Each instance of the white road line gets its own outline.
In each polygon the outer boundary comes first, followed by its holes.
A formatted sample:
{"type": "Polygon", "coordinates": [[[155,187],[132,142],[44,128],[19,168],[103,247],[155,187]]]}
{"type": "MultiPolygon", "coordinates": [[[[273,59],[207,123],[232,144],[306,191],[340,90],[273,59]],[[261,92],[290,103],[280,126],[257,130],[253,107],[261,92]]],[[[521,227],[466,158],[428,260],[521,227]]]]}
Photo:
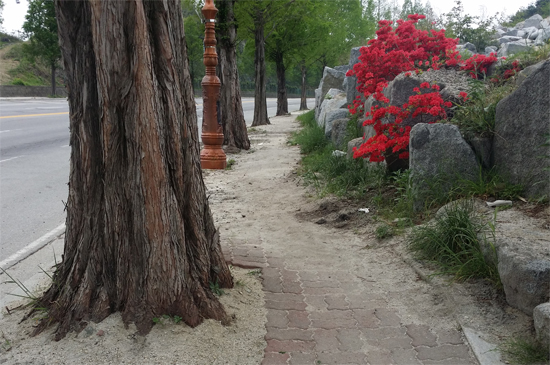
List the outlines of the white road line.
{"type": "Polygon", "coordinates": [[[71,145],[65,145],[61,146],[61,148],[71,147],[69,146],[71,145]]]}
{"type": "Polygon", "coordinates": [[[6,270],[11,267],[33,254],[45,246],[49,243],[55,240],[60,235],[64,232],[65,228],[65,222],[51,231],[47,233],[33,242],[29,244],[6,259],[0,262],[0,269],[6,270]]]}
{"type": "Polygon", "coordinates": [[[0,163],[16,159],[20,157],[23,157],[21,156],[15,156],[17,157],[7,158],[9,159],[0,160],[0,163]]]}
{"type": "Polygon", "coordinates": [[[10,130],[6,130],[0,131],[0,133],[3,133],[10,132],[24,130],[22,129],[14,129],[10,130]]]}

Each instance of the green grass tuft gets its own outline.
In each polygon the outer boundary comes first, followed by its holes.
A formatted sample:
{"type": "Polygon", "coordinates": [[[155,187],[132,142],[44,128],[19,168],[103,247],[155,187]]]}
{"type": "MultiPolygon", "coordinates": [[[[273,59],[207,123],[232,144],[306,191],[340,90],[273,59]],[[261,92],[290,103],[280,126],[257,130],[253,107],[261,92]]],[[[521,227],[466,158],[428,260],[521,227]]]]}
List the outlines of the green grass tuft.
{"type": "Polygon", "coordinates": [[[504,344],[501,349],[505,354],[509,356],[510,363],[515,364],[548,364],[550,359],[550,352],[548,348],[533,339],[519,338],[512,339],[504,344]]]}
{"type": "Polygon", "coordinates": [[[472,200],[461,200],[448,205],[444,212],[436,216],[434,223],[418,227],[413,230],[409,239],[409,247],[415,254],[418,259],[427,260],[437,263],[442,270],[438,274],[451,274],[458,280],[466,280],[472,278],[486,278],[493,282],[497,287],[501,286],[496,264],[497,264],[496,252],[492,243],[486,239],[485,234],[489,228],[495,228],[475,213],[472,200]],[[484,257],[484,250],[488,257],[484,257]]]}

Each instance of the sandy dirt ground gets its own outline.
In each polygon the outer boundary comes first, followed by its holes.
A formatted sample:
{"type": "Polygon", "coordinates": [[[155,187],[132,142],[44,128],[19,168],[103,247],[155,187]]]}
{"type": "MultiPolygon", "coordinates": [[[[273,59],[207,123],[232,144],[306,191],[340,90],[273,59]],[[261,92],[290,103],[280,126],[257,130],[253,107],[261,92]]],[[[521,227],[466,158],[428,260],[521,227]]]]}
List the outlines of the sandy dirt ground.
{"type": "MultiPolygon", "coordinates": [[[[487,335],[487,340],[498,342],[515,335],[531,331],[531,318],[505,305],[492,288],[482,283],[451,284],[442,278],[435,278],[428,283],[422,279],[421,269],[430,274],[430,268],[421,267],[416,270],[410,265],[411,259],[404,246],[404,234],[381,242],[375,238],[374,231],[378,223],[375,208],[368,213],[359,212],[353,202],[339,201],[333,198],[317,199],[313,190],[305,187],[296,171],[300,159],[299,148],[288,144],[289,133],[299,128],[294,116],[272,118],[272,125],[255,128],[249,135],[252,143],[251,150],[227,156],[234,161],[231,171],[205,171],[205,178],[212,210],[221,234],[224,250],[244,244],[260,246],[267,256],[284,258],[288,270],[312,264],[326,269],[326,273],[336,273],[384,297],[384,304],[398,311],[404,323],[425,323],[436,329],[457,329],[464,323],[487,335]],[[322,218],[326,224],[315,224],[322,218]]],[[[16,309],[18,302],[10,303],[11,315],[3,307],[3,317],[0,321],[0,364],[260,364],[263,356],[266,317],[260,272],[252,269],[232,268],[238,286],[219,297],[228,311],[236,319],[228,328],[210,319],[193,329],[164,317],[145,338],[137,335],[132,325],[126,329],[116,313],[99,324],[92,323],[79,334],[72,333],[59,342],[52,342],[53,329],[31,339],[28,334],[34,323],[32,319],[19,323],[26,311],[16,309]]]]}

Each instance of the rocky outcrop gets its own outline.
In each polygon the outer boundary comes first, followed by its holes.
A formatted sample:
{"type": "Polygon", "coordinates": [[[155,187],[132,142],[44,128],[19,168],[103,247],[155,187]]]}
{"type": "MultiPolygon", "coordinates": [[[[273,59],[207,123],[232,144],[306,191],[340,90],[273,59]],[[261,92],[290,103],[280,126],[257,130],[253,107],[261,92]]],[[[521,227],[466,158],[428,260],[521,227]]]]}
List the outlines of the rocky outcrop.
{"type": "Polygon", "coordinates": [[[331,140],[336,149],[340,149],[348,146],[343,146],[347,131],[347,127],[349,122],[349,118],[344,118],[340,119],[332,121],[332,127],[331,140]]]}
{"type": "Polygon", "coordinates": [[[534,325],[536,334],[536,338],[546,349],[550,348],[550,303],[544,303],[539,305],[534,309],[533,314],[534,325]]]}
{"type": "MultiPolygon", "coordinates": [[[[361,95],[357,90],[357,78],[354,76],[346,76],[343,83],[343,88],[347,96],[347,100],[348,104],[352,104],[356,97],[361,95]]],[[[351,49],[349,62],[348,65],[349,69],[353,69],[355,64],[359,63],[359,56],[361,55],[360,50],[361,47],[356,47],[351,49]]]]}
{"type": "Polygon", "coordinates": [[[362,138],[355,138],[348,142],[347,151],[347,157],[349,158],[353,158],[354,150],[354,149],[358,149],[364,142],[364,139],[362,138]]]}
{"type": "Polygon", "coordinates": [[[325,97],[330,89],[342,89],[343,82],[345,77],[345,72],[334,69],[329,67],[325,67],[321,81],[319,86],[320,92],[320,99],[318,105],[322,105],[323,101],[324,101],[325,97]]]}
{"type": "Polygon", "coordinates": [[[410,182],[415,199],[413,205],[415,210],[420,210],[424,207],[426,196],[445,194],[461,180],[475,180],[478,167],[475,154],[462,137],[457,126],[446,124],[429,124],[419,123],[411,129],[409,146],[410,156],[409,160],[411,173],[410,182]]]}
{"type": "Polygon", "coordinates": [[[546,146],[550,129],[550,90],[547,85],[550,78],[550,59],[547,60],[528,76],[513,93],[499,102],[497,106],[495,121],[495,135],[493,143],[494,161],[496,167],[503,177],[512,183],[524,185],[526,197],[537,198],[550,195],[550,147],[546,146]]]}
{"type": "MultiPolygon", "coordinates": [[[[550,17],[543,19],[540,15],[536,14],[528,19],[515,25],[515,27],[510,28],[500,27],[496,30],[497,38],[496,42],[499,46],[498,53],[498,57],[510,56],[510,55],[529,50],[532,46],[542,46],[550,37],[550,17]]],[[[487,54],[487,49],[485,51],[487,54]]]]}

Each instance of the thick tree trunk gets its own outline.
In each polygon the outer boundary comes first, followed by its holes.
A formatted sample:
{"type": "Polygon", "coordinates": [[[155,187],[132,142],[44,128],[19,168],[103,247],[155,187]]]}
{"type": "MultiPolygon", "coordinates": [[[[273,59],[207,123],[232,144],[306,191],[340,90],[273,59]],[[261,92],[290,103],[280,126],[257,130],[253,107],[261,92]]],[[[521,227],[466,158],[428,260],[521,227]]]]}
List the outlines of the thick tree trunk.
{"type": "Polygon", "coordinates": [[[257,7],[255,14],[254,24],[255,28],[255,97],[254,114],[252,126],[266,125],[270,123],[267,112],[266,87],[266,76],[265,53],[265,36],[264,38],[265,15],[261,9],[257,7]]]}
{"type": "Polygon", "coordinates": [[[55,75],[56,71],[56,67],[55,63],[52,63],[51,66],[51,88],[52,96],[55,96],[56,94],[56,77],[55,75]]]}
{"type": "Polygon", "coordinates": [[[305,64],[305,60],[302,60],[301,65],[301,95],[300,110],[308,110],[307,103],[307,69],[305,64]]]}
{"type": "Polygon", "coordinates": [[[52,285],[44,294],[36,307],[48,307],[48,319],[42,321],[34,333],[40,332],[51,323],[59,322],[54,339],[62,339],[69,330],[82,330],[88,321],[99,322],[113,312],[121,311],[124,323],[134,322],[140,333],[147,333],[153,325],[152,319],[163,314],[178,315],[190,326],[197,326],[204,318],[227,319],[225,311],[210,289],[211,282],[227,288],[233,285],[229,269],[223,257],[206,196],[200,165],[196,113],[187,61],[179,0],[165,1],[72,1],[56,0],[56,7],[60,41],[69,89],[71,155],[65,243],[63,261],[56,271],[52,285]]]}
{"type": "Polygon", "coordinates": [[[288,115],[288,103],[286,87],[286,76],[285,74],[286,70],[284,64],[284,56],[282,52],[276,52],[275,55],[276,70],[277,78],[277,109],[276,116],[284,115],[288,115]]]}
{"type": "Polygon", "coordinates": [[[219,51],[218,76],[221,82],[220,97],[220,105],[218,114],[222,122],[224,137],[224,143],[229,149],[234,148],[249,150],[250,146],[250,142],[247,133],[247,129],[242,106],[236,56],[236,33],[235,20],[233,8],[235,0],[216,0],[216,7],[219,9],[218,16],[219,21],[217,34],[219,51]]]}

